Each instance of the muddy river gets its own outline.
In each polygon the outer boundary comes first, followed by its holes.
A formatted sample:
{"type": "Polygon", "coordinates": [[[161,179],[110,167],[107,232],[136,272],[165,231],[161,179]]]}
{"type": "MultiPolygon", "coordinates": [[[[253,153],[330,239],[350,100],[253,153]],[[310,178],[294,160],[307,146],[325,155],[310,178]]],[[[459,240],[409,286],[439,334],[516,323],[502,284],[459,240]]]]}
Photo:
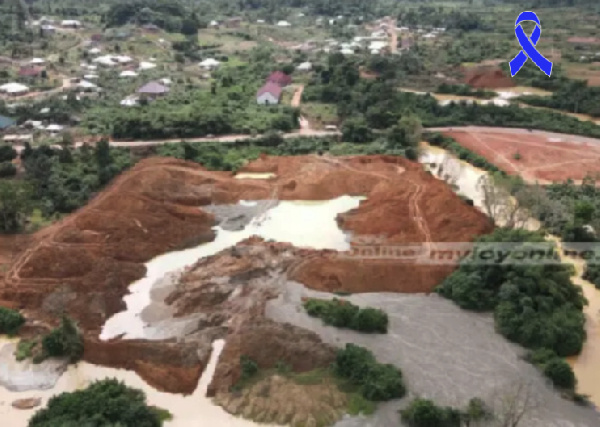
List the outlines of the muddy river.
{"type": "MultiPolygon", "coordinates": [[[[584,265],[582,261],[567,257],[563,255],[563,260],[574,265],[576,269],[576,274],[572,279],[575,284],[582,287],[584,293],[589,302],[584,311],[586,318],[586,327],[588,338],[580,355],[569,359],[570,363],[574,370],[578,380],[578,392],[589,395],[591,401],[600,408],[600,290],[596,289],[594,285],[582,279],[584,265]]],[[[476,182],[488,172],[457,159],[445,150],[425,145],[420,162],[426,164],[436,163],[444,165],[444,169],[450,177],[450,181],[458,187],[458,192],[472,199],[477,207],[482,208],[483,195],[476,182]]],[[[531,229],[539,229],[538,221],[531,219],[527,227],[531,229]]],[[[551,236],[551,239],[559,243],[557,238],[551,236]]]]}

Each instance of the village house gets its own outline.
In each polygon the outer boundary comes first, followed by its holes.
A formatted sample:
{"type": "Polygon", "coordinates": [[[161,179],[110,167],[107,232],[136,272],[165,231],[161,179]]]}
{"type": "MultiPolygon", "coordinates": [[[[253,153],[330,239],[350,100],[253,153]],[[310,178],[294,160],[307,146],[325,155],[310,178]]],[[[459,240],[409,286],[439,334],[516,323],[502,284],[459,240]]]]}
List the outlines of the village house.
{"type": "Polygon", "coordinates": [[[52,35],[56,33],[56,27],[52,25],[41,25],[40,30],[41,35],[43,36],[47,36],[52,35]]]}
{"type": "Polygon", "coordinates": [[[161,30],[161,28],[154,24],[149,23],[142,26],[142,30],[147,33],[154,34],[159,33],[161,30]]]}
{"type": "Polygon", "coordinates": [[[18,96],[23,95],[29,92],[29,87],[19,83],[13,83],[8,83],[1,86],[0,87],[0,92],[6,93],[7,95],[14,96],[18,96]]]}
{"type": "Polygon", "coordinates": [[[7,129],[13,126],[16,122],[11,118],[1,115],[0,116],[0,132],[4,132],[7,129]]]}
{"type": "Polygon", "coordinates": [[[82,27],[82,23],[80,21],[76,20],[63,20],[60,25],[61,25],[62,28],[77,29],[81,28],[82,27]]]}
{"type": "Polygon", "coordinates": [[[291,25],[288,21],[282,20],[278,22],[277,23],[276,25],[280,27],[290,27],[291,25]]]}
{"type": "Polygon", "coordinates": [[[220,66],[220,62],[212,58],[208,58],[200,62],[199,66],[204,69],[207,70],[213,70],[219,67],[220,66]]]}
{"type": "Polygon", "coordinates": [[[282,91],[282,87],[275,83],[271,82],[267,82],[264,86],[259,89],[256,96],[256,100],[257,104],[262,105],[278,105],[281,97],[282,91]]]}
{"type": "Polygon", "coordinates": [[[228,28],[239,28],[242,22],[242,18],[240,17],[233,17],[229,19],[227,19],[224,23],[225,27],[228,28]]]}
{"type": "Polygon", "coordinates": [[[22,79],[25,79],[29,81],[33,81],[41,76],[45,68],[40,67],[30,64],[27,65],[21,66],[18,72],[18,76],[22,79]]]}
{"type": "Polygon", "coordinates": [[[144,85],[138,89],[137,93],[146,99],[156,99],[169,93],[170,91],[169,87],[161,84],[158,82],[154,81],[148,83],[144,85]]]}
{"type": "Polygon", "coordinates": [[[267,79],[267,83],[272,83],[276,84],[281,87],[283,87],[287,86],[292,83],[292,77],[286,74],[281,71],[276,71],[272,73],[271,73],[267,79]]]}
{"type": "Polygon", "coordinates": [[[310,72],[312,69],[312,63],[308,62],[304,62],[302,63],[296,67],[296,70],[300,72],[310,72]]]}

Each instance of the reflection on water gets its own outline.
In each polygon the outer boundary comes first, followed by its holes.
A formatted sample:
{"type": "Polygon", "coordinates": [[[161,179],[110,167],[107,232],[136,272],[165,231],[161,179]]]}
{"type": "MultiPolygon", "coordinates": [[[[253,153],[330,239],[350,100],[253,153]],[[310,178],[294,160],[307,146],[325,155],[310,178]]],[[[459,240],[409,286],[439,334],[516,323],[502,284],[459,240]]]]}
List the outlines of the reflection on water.
{"type": "Polygon", "coordinates": [[[29,419],[39,408],[32,410],[17,410],[10,405],[14,400],[23,398],[38,397],[42,399],[42,404],[44,407],[51,396],[66,392],[70,392],[87,387],[90,383],[107,378],[115,378],[126,383],[127,385],[144,391],[147,397],[147,404],[167,409],[173,414],[173,420],[165,423],[164,427],[207,427],[218,426],[237,427],[258,426],[253,422],[235,417],[227,413],[220,407],[213,404],[210,399],[205,397],[206,391],[214,373],[217,362],[224,345],[224,341],[218,340],[213,343],[213,351],[208,365],[204,372],[194,393],[188,396],[159,392],[148,385],[135,373],[131,371],[101,367],[82,362],[69,368],[62,376],[52,390],[21,393],[8,391],[0,386],[0,417],[3,426],[12,427],[26,427],[29,419]]]}
{"type": "Polygon", "coordinates": [[[339,214],[358,207],[361,198],[357,197],[343,196],[335,200],[314,202],[299,202],[289,201],[281,202],[273,208],[254,218],[250,224],[240,231],[228,231],[216,226],[217,235],[214,241],[186,250],[168,253],[155,258],[146,264],[147,276],[131,285],[129,294],[124,299],[128,309],[113,316],[105,323],[100,338],[106,340],[122,335],[129,339],[153,339],[153,335],[147,330],[140,316],[142,312],[151,302],[151,291],[154,284],[159,280],[170,274],[175,278],[177,272],[203,258],[210,256],[235,245],[241,241],[255,235],[268,240],[290,243],[298,247],[308,247],[316,249],[336,249],[342,251],[350,249],[346,234],[338,228],[335,218],[339,214]]]}

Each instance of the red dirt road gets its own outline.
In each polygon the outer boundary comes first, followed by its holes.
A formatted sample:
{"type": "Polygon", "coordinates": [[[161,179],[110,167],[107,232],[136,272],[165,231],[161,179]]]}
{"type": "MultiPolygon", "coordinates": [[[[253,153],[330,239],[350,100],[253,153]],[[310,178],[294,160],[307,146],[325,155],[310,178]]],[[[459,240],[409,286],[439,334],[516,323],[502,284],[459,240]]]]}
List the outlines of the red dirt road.
{"type": "Polygon", "coordinates": [[[567,135],[555,135],[536,132],[499,132],[492,129],[487,130],[483,128],[472,129],[465,128],[444,131],[444,134],[453,138],[462,146],[484,157],[489,161],[507,173],[514,175],[520,175],[528,182],[538,182],[543,184],[570,179],[579,182],[587,176],[600,176],[600,144],[579,141],[576,137],[571,137],[567,135]]]}

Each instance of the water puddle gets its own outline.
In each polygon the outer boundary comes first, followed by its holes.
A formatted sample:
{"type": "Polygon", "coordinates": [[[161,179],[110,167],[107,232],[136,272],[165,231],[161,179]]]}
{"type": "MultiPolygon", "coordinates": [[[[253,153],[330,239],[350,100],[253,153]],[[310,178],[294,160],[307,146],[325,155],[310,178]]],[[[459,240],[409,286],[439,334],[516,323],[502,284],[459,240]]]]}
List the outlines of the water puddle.
{"type": "Polygon", "coordinates": [[[235,179],[243,180],[247,179],[251,179],[266,180],[277,177],[276,176],[276,174],[272,173],[239,173],[235,175],[235,179]]]}
{"type": "Polygon", "coordinates": [[[143,390],[147,397],[148,404],[169,410],[173,416],[173,421],[165,422],[164,427],[209,427],[218,426],[239,427],[258,426],[256,423],[236,417],[226,412],[220,407],[213,404],[210,399],[206,398],[206,391],[214,373],[217,362],[224,345],[223,339],[213,342],[213,349],[210,360],[200,380],[195,392],[191,395],[186,396],[160,392],[155,390],[144,382],[137,374],[131,371],[101,367],[82,362],[69,368],[62,376],[52,390],[28,392],[10,392],[0,386],[0,417],[3,425],[14,427],[26,427],[31,416],[40,408],[45,406],[49,398],[64,392],[70,392],[87,387],[90,383],[107,378],[115,378],[131,387],[143,390]],[[31,410],[20,410],[13,408],[11,404],[14,400],[31,397],[42,398],[42,406],[31,410]]]}
{"type": "MultiPolygon", "coordinates": [[[[216,236],[214,241],[186,250],[168,253],[155,258],[146,264],[147,276],[131,285],[130,294],[123,298],[127,306],[127,310],[113,316],[105,323],[100,338],[106,340],[120,336],[127,339],[155,339],[156,335],[147,329],[141,318],[141,312],[151,303],[151,290],[158,281],[176,280],[178,273],[201,258],[211,256],[234,245],[254,235],[270,240],[292,244],[297,247],[307,247],[315,249],[331,249],[343,251],[350,249],[346,233],[339,229],[335,219],[338,214],[357,208],[362,198],[358,197],[343,196],[329,201],[306,202],[285,201],[255,217],[246,227],[238,231],[230,231],[215,226],[216,236]]],[[[244,201],[245,206],[252,202],[244,201]]]]}

